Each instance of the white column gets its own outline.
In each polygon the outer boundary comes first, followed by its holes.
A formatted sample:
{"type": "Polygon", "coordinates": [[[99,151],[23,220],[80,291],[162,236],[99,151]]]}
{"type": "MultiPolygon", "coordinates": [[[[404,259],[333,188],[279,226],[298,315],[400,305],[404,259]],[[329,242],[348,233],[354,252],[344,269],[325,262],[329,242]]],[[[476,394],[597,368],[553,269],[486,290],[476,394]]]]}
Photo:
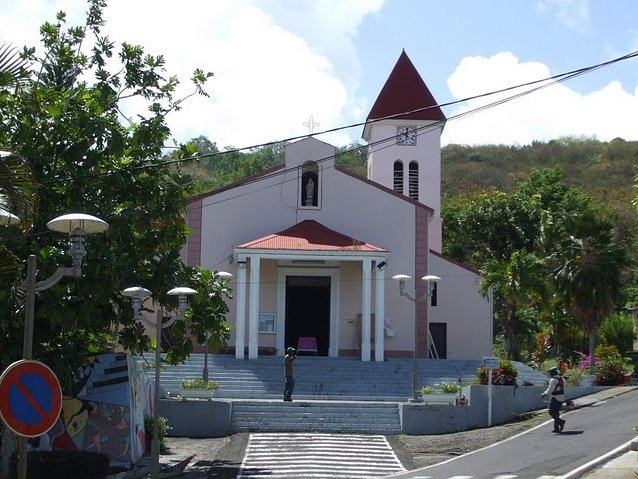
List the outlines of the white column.
{"type": "Polygon", "coordinates": [[[249,306],[249,328],[248,351],[248,356],[250,360],[258,357],[258,319],[259,307],[260,285],[260,257],[256,255],[254,256],[250,256],[250,283],[249,306]]]}
{"type": "Polygon", "coordinates": [[[235,350],[235,357],[238,359],[244,359],[245,340],[246,306],[246,262],[238,262],[236,289],[237,287],[236,296],[237,300],[236,307],[235,350]]]}
{"type": "Polygon", "coordinates": [[[384,270],[379,270],[379,268],[375,268],[375,348],[375,361],[384,361],[384,334],[385,318],[384,303],[385,281],[385,275],[384,270]]]}
{"type": "Polygon", "coordinates": [[[362,333],[361,360],[364,361],[370,361],[371,315],[371,273],[372,261],[366,258],[362,262],[362,323],[361,327],[362,333]]]}

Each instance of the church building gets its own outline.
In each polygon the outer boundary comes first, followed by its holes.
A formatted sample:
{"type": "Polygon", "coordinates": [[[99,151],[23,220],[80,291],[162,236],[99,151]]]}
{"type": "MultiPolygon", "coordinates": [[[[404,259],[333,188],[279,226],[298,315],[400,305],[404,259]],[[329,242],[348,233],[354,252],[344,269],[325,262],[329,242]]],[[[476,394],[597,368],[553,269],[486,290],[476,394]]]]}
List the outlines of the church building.
{"type": "Polygon", "coordinates": [[[290,345],[307,354],[334,357],[357,357],[364,361],[383,361],[388,358],[430,358],[475,359],[492,354],[492,314],[490,299],[479,294],[480,273],[442,255],[442,222],[440,207],[441,148],[440,138],[447,119],[404,50],[369,113],[362,137],[367,143],[367,177],[362,177],[335,165],[336,148],[311,136],[285,146],[285,163],[234,184],[190,199],[187,210],[190,235],[185,252],[186,264],[233,273],[229,320],[233,328],[229,346],[237,358],[256,358],[262,354],[284,355],[290,345]],[[402,296],[396,275],[406,275],[402,296]]]}

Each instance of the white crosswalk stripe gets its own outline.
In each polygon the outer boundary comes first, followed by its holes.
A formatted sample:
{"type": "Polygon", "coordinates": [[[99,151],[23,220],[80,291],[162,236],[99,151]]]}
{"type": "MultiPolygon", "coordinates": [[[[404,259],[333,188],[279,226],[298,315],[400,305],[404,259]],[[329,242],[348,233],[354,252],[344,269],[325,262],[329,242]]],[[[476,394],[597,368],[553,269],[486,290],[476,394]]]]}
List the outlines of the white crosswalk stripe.
{"type": "Polygon", "coordinates": [[[405,471],[385,437],[381,435],[346,435],[301,433],[291,434],[264,434],[250,434],[245,454],[237,479],[253,479],[262,478],[273,479],[302,478],[321,479],[360,479],[376,477],[383,477],[396,473],[405,471]]]}

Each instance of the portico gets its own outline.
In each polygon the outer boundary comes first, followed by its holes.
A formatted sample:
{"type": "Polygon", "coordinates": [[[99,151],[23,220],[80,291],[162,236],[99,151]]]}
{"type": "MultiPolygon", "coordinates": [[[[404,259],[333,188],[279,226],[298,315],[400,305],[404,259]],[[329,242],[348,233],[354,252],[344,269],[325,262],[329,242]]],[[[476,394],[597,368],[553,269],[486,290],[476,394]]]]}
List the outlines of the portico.
{"type": "MultiPolygon", "coordinates": [[[[248,359],[259,357],[260,333],[274,333],[274,348],[281,353],[292,342],[295,347],[300,331],[315,331],[320,338],[320,350],[330,357],[339,357],[344,341],[343,335],[349,333],[343,326],[342,291],[360,291],[359,301],[361,316],[360,332],[361,338],[360,356],[362,361],[371,361],[373,348],[375,361],[384,361],[384,321],[375,321],[376,331],[372,334],[372,315],[382,319],[385,315],[384,293],[385,277],[384,268],[378,266],[387,261],[388,252],[373,245],[355,240],[311,220],[306,220],[285,231],[243,244],[233,250],[237,262],[235,352],[236,358],[243,358],[247,343],[248,359]],[[306,300],[312,307],[301,312],[290,297],[293,291],[307,291],[306,300]],[[313,299],[313,285],[319,277],[326,292],[318,299],[313,299]],[[311,325],[317,309],[326,310],[325,323],[311,325]],[[291,323],[295,321],[305,323],[291,332],[291,323]],[[274,302],[264,304],[262,297],[275,297],[274,302]],[[262,326],[266,319],[272,322],[271,326],[262,326]],[[266,318],[263,311],[273,310],[266,318]],[[301,289],[293,289],[294,284],[301,285],[301,289]]],[[[347,301],[352,304],[352,293],[347,301]]]]}

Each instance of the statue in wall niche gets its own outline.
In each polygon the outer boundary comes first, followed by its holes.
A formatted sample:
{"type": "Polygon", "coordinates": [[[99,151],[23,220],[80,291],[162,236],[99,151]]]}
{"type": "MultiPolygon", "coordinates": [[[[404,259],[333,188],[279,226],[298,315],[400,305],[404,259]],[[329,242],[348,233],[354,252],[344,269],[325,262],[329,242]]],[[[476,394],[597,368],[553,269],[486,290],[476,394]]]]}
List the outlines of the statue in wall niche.
{"type": "Polygon", "coordinates": [[[307,181],[306,186],[306,192],[305,205],[313,205],[314,191],[315,184],[311,176],[307,181]]]}

